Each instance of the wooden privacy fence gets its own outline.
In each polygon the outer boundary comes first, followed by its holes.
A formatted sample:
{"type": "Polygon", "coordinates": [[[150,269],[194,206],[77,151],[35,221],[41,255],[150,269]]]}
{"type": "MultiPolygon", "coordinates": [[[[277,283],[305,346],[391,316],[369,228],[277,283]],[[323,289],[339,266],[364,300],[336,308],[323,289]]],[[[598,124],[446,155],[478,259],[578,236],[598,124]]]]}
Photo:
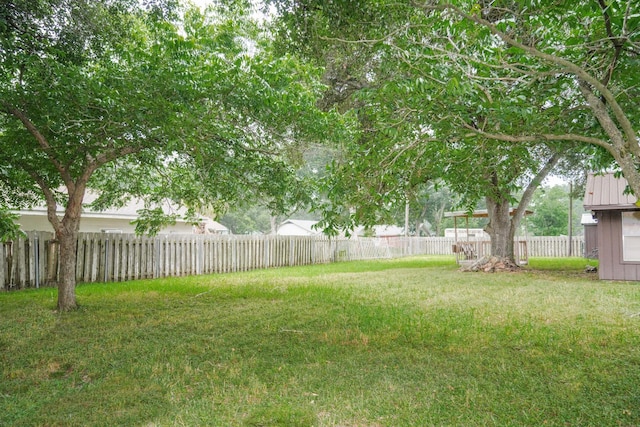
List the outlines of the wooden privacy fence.
{"type": "Polygon", "coordinates": [[[585,255],[585,249],[584,236],[574,236],[571,240],[571,251],[569,251],[569,238],[565,236],[555,237],[534,236],[536,237],[526,237],[528,252],[530,257],[557,257],[574,256],[581,257],[585,255]]]}
{"type": "MultiPolygon", "coordinates": [[[[141,237],[127,234],[81,233],[78,240],[76,277],[78,282],[114,282],[138,279],[232,272],[275,267],[328,263],[339,261],[390,258],[414,255],[453,255],[454,239],[441,237],[429,238],[409,237],[348,239],[319,236],[252,236],[164,235],[153,237],[141,237]]],[[[58,249],[51,232],[29,232],[26,239],[22,239],[0,245],[0,290],[30,288],[50,285],[56,282],[59,268],[58,249]]],[[[527,239],[530,256],[566,256],[568,252],[568,239],[560,237],[537,237],[527,239]]],[[[582,256],[583,239],[577,236],[573,241],[573,255],[582,256]]]]}

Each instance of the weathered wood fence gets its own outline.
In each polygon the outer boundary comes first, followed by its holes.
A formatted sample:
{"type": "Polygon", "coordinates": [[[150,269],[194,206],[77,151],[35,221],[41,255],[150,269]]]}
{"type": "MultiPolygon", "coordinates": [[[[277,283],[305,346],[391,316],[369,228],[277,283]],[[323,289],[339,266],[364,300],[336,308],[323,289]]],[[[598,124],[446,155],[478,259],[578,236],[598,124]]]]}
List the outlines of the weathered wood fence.
{"type": "MultiPolygon", "coordinates": [[[[141,237],[125,234],[81,233],[78,242],[76,275],[78,282],[114,282],[138,279],[244,271],[276,267],[328,263],[339,261],[387,258],[415,255],[452,255],[454,239],[441,237],[429,238],[408,237],[347,239],[343,238],[283,236],[245,236],[165,235],[153,237],[141,237]]],[[[26,238],[0,245],[0,290],[19,289],[51,285],[56,282],[59,268],[58,249],[51,232],[29,232],[26,238]]],[[[564,237],[532,237],[527,239],[530,256],[566,256],[568,252],[568,239],[564,237]]],[[[583,237],[574,237],[573,242],[573,255],[582,256],[583,237]]]]}

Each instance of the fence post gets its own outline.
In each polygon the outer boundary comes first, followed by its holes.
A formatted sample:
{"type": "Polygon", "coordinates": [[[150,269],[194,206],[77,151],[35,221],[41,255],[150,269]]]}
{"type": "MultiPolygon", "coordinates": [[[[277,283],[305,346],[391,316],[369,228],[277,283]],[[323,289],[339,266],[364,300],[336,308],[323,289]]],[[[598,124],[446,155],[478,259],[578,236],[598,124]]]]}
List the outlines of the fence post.
{"type": "Polygon", "coordinates": [[[295,252],[293,236],[290,236],[288,240],[289,240],[289,266],[293,266],[294,264],[294,252],[295,252]]]}
{"type": "Polygon", "coordinates": [[[26,253],[28,249],[28,240],[23,239],[19,239],[18,244],[17,253],[14,253],[14,258],[16,261],[16,269],[17,271],[16,278],[19,284],[20,289],[26,288],[28,284],[28,275],[27,260],[26,253]]]}
{"type": "Polygon", "coordinates": [[[5,247],[6,243],[0,242],[0,290],[4,290],[5,288],[6,277],[5,270],[7,265],[6,256],[6,252],[5,247]]]}
{"type": "Polygon", "coordinates": [[[238,254],[237,242],[237,238],[233,238],[232,241],[232,266],[231,271],[233,272],[237,272],[238,270],[238,259],[237,252],[238,254]]]}
{"type": "Polygon", "coordinates": [[[34,259],[33,263],[34,271],[34,275],[35,287],[38,288],[40,287],[40,273],[39,269],[40,263],[39,240],[38,234],[34,234],[33,239],[34,243],[33,244],[33,249],[34,259]]]}

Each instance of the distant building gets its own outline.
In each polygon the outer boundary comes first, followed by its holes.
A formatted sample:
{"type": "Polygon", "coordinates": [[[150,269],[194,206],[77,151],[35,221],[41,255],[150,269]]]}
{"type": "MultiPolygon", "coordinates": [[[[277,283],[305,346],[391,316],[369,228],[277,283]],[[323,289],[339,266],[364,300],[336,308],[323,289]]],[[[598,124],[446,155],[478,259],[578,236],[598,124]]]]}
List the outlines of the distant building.
{"type": "Polygon", "coordinates": [[[457,236],[459,240],[470,240],[468,239],[477,240],[490,240],[490,236],[483,229],[479,228],[470,228],[468,229],[464,228],[460,228],[456,230],[455,228],[447,228],[444,233],[444,237],[455,238],[457,231],[457,236]]]}
{"type": "MultiPolygon", "coordinates": [[[[145,208],[142,200],[132,200],[124,206],[119,208],[111,208],[101,211],[97,211],[87,208],[83,208],[80,224],[80,232],[99,233],[135,233],[135,225],[131,223],[138,218],[138,210],[145,208]]],[[[159,234],[229,234],[229,230],[221,224],[207,217],[201,217],[202,221],[197,227],[183,219],[177,218],[176,223],[160,230],[159,234]]],[[[46,207],[39,206],[31,209],[15,211],[18,216],[17,222],[23,231],[54,231],[48,220],[46,207]]],[[[180,217],[186,213],[185,208],[177,208],[165,202],[160,206],[166,214],[176,214],[180,217]]],[[[86,198],[88,204],[96,198],[90,194],[86,198]]],[[[59,217],[64,215],[64,211],[60,208],[58,213],[59,217]]]]}
{"type": "Polygon", "coordinates": [[[358,236],[385,237],[385,238],[394,237],[404,236],[404,228],[394,225],[376,225],[370,228],[360,227],[356,229],[354,234],[358,236]]]}
{"type": "Polygon", "coordinates": [[[319,221],[309,220],[304,220],[288,219],[281,223],[278,228],[276,234],[286,236],[308,236],[321,235],[323,230],[313,228],[319,221]]]}
{"type": "MultiPolygon", "coordinates": [[[[315,227],[320,222],[313,220],[305,220],[289,219],[282,222],[279,226],[276,235],[293,236],[314,236],[323,234],[323,230],[315,227]]],[[[357,227],[351,235],[354,237],[362,237],[366,235],[374,237],[395,237],[404,235],[404,228],[393,225],[377,225],[365,230],[365,227],[357,227]]]]}

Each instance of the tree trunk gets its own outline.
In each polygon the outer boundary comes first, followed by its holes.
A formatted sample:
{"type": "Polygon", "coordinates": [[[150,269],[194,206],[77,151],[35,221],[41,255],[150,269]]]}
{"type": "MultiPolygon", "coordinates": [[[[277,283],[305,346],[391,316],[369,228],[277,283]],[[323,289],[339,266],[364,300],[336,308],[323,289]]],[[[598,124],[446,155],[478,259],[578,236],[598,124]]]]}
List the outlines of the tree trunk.
{"type": "Polygon", "coordinates": [[[69,311],[77,308],[76,296],[75,292],[76,280],[77,248],[78,226],[68,228],[63,226],[62,232],[56,234],[59,245],[60,266],[58,282],[58,300],[57,307],[59,311],[69,311]]]}
{"type": "MultiPolygon", "coordinates": [[[[498,257],[507,259],[516,265],[515,252],[515,245],[514,241],[516,232],[520,224],[526,213],[526,209],[532,199],[534,192],[541,184],[543,180],[557,164],[561,157],[559,153],[553,153],[547,160],[543,166],[536,174],[526,187],[521,198],[517,208],[511,216],[510,210],[510,203],[508,198],[498,197],[499,201],[487,196],[486,203],[488,211],[489,223],[485,229],[491,238],[491,247],[492,255],[498,257]]],[[[493,183],[498,181],[494,178],[493,183]]]]}
{"type": "Polygon", "coordinates": [[[75,186],[68,192],[69,196],[64,216],[61,221],[56,214],[56,206],[55,201],[51,198],[47,198],[48,216],[50,222],[53,226],[59,246],[59,252],[60,266],[58,280],[58,300],[57,307],[59,311],[69,311],[77,308],[75,289],[76,283],[77,243],[80,223],[82,202],[84,197],[84,181],[81,185],[75,186]]]}
{"type": "Polygon", "coordinates": [[[514,240],[516,224],[515,226],[510,215],[510,204],[508,200],[495,201],[487,197],[486,200],[489,218],[489,222],[485,229],[491,239],[491,255],[501,258],[506,258],[515,264],[514,240]]]}

